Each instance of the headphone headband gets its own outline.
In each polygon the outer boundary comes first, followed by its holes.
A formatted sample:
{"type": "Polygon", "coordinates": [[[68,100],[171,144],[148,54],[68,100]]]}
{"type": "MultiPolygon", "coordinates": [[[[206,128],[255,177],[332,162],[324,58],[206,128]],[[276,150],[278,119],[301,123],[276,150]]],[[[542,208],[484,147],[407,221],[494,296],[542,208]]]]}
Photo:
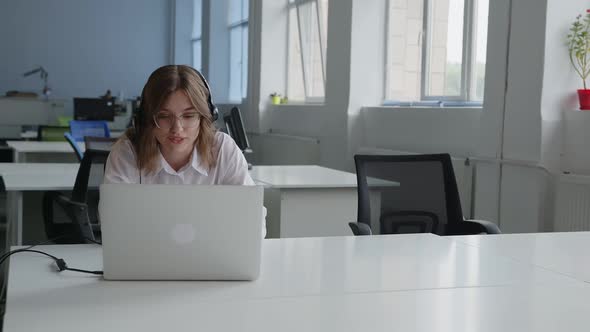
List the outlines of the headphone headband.
{"type": "Polygon", "coordinates": [[[211,112],[212,120],[213,122],[217,120],[219,115],[219,111],[215,105],[212,101],[212,95],[210,87],[207,80],[205,78],[201,72],[194,68],[189,66],[186,67],[193,69],[192,70],[199,76],[207,91],[207,100],[210,112],[211,112]]]}

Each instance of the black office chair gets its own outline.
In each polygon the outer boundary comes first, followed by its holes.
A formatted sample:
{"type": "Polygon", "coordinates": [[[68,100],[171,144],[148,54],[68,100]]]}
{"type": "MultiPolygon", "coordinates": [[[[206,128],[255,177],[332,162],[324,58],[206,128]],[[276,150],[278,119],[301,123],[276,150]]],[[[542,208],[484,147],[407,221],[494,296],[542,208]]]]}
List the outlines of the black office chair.
{"type": "MultiPolygon", "coordinates": [[[[225,132],[232,137],[237,145],[243,153],[245,155],[253,152],[250,146],[249,142],[243,122],[242,118],[241,113],[238,107],[232,107],[229,113],[223,117],[225,125],[225,132]]],[[[252,164],[248,162],[248,169],[252,169],[252,164]]]]}
{"type": "Polygon", "coordinates": [[[89,150],[102,151],[110,152],[113,145],[119,139],[112,137],[103,137],[85,136],[84,138],[85,146],[85,150],[89,150]]]}
{"type": "Polygon", "coordinates": [[[78,171],[71,197],[63,193],[55,191],[49,191],[44,194],[43,201],[43,215],[46,234],[49,239],[58,238],[54,242],[60,244],[69,244],[86,243],[88,239],[95,242],[100,236],[100,227],[97,216],[98,197],[95,191],[89,191],[89,187],[96,187],[101,183],[105,165],[109,152],[104,150],[94,150],[90,149],[85,152],[78,171]]]}
{"type": "Polygon", "coordinates": [[[477,220],[465,220],[462,211],[460,199],[451,159],[449,154],[432,154],[426,155],[354,155],[357,174],[358,202],[358,211],[357,222],[349,224],[354,235],[372,235],[371,225],[378,225],[380,234],[419,233],[429,232],[440,235],[461,235],[485,233],[490,234],[500,233],[499,227],[489,221],[477,220]]]}

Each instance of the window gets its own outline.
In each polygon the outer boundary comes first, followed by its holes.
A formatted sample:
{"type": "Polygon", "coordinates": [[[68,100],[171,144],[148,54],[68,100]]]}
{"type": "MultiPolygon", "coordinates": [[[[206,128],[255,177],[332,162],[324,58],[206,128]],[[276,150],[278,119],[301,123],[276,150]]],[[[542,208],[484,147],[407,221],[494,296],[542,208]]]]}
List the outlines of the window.
{"type": "Polygon", "coordinates": [[[202,60],[201,62],[202,50],[202,0],[193,0],[193,22],[191,43],[192,45],[192,66],[201,72],[202,69],[202,60]]]}
{"type": "Polygon", "coordinates": [[[328,0],[289,0],[288,7],[288,34],[287,95],[290,100],[310,102],[323,102],[325,94],[325,76],[327,29],[327,16],[328,0]]]}
{"type": "Polygon", "coordinates": [[[405,102],[425,101],[430,102],[450,102],[481,103],[483,99],[485,72],[489,0],[389,0],[387,13],[388,17],[386,59],[386,78],[385,97],[386,101],[405,102]]]}
{"type": "Polygon", "coordinates": [[[229,83],[229,101],[241,102],[247,96],[247,78],[248,56],[248,0],[230,0],[229,7],[229,14],[228,23],[230,44],[229,83]]]}

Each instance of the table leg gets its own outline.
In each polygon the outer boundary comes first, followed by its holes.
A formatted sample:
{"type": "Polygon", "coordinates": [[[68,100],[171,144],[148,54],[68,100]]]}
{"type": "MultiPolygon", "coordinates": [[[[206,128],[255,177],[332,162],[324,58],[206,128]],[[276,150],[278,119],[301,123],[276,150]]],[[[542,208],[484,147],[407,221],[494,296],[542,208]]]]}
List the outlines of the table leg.
{"type": "Polygon", "coordinates": [[[24,154],[23,153],[19,153],[17,150],[13,150],[13,162],[16,163],[21,163],[25,162],[24,154]]]}
{"type": "Polygon", "coordinates": [[[22,245],[23,225],[23,195],[21,191],[7,191],[7,205],[6,209],[7,219],[7,242],[6,244],[8,248],[14,245],[22,245]]]}

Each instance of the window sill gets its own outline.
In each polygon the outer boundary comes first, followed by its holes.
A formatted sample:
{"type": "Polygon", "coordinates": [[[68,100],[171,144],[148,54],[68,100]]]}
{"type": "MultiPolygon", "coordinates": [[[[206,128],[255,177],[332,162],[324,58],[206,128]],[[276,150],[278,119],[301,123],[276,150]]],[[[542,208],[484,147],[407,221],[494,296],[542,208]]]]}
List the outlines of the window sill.
{"type": "Polygon", "coordinates": [[[286,104],[272,104],[273,107],[279,107],[298,106],[322,106],[326,104],[323,102],[290,102],[286,104]]]}
{"type": "Polygon", "coordinates": [[[453,112],[454,113],[462,112],[475,113],[481,113],[484,109],[481,107],[439,107],[417,106],[412,106],[408,107],[400,106],[378,106],[376,107],[362,107],[370,112],[375,111],[380,111],[393,113],[394,112],[413,112],[418,113],[422,112],[437,113],[453,112]]]}
{"type": "Polygon", "coordinates": [[[471,102],[449,101],[430,101],[408,102],[400,102],[384,101],[382,106],[385,107],[413,108],[483,108],[483,102],[471,102]]]}

